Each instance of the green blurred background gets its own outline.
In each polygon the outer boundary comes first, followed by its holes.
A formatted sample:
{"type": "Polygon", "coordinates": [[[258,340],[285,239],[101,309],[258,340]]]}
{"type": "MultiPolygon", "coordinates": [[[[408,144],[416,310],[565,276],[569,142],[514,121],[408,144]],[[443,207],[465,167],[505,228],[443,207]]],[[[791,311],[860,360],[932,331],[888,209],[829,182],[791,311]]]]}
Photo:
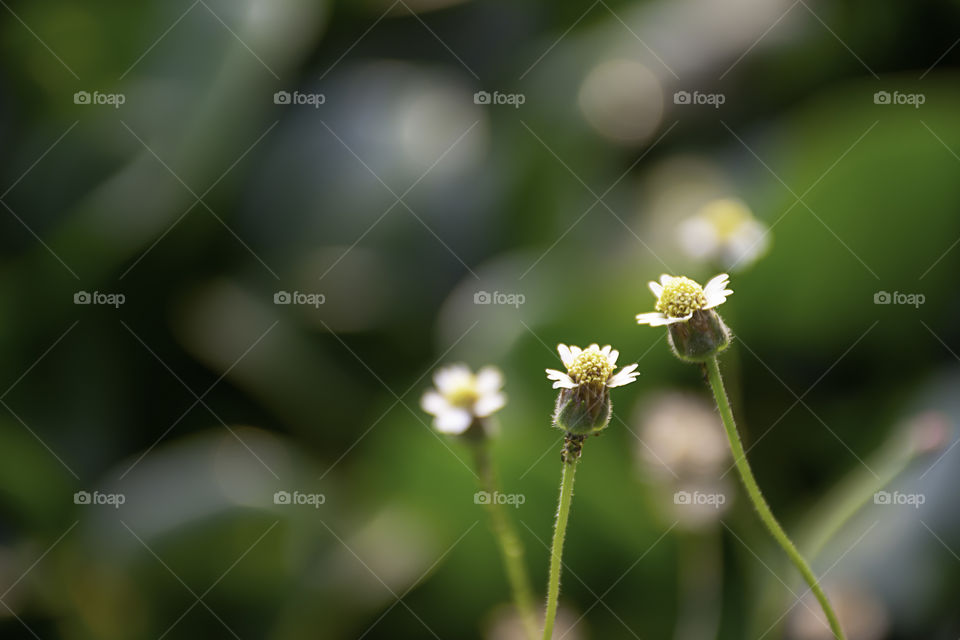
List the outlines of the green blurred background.
{"type": "MultiPolygon", "coordinates": [[[[699,371],[671,357],[662,330],[636,326],[633,315],[653,309],[646,283],[664,271],[706,280],[720,268],[688,257],[678,248],[677,226],[713,197],[738,197],[770,231],[767,255],[732,275],[733,294],[721,311],[738,338],[723,362],[757,479],[789,532],[814,527],[832,488],[844,482],[863,490],[918,413],[932,411],[947,425],[959,419],[960,121],[960,7],[955,3],[658,0],[597,2],[224,0],[131,3],[4,0],[2,15],[0,275],[0,634],[5,638],[509,638],[508,589],[463,443],[436,435],[417,404],[439,362],[501,366],[509,398],[494,451],[503,491],[526,496],[512,511],[538,595],[544,588],[558,481],[561,434],[549,426],[554,394],[542,370],[559,365],[555,344],[611,343],[642,372],[638,382],[614,393],[614,424],[585,446],[566,549],[562,615],[575,624],[565,638],[681,638],[681,619],[704,617],[700,638],[823,637],[802,629],[801,586],[742,498],[709,525],[687,528],[659,506],[664,488],[643,469],[642,405],[653,391],[679,388],[706,397],[699,371]],[[324,495],[319,506],[275,504],[276,491],[324,495]],[[923,294],[923,305],[874,304],[880,291],[923,294]],[[480,291],[523,295],[521,306],[474,304],[480,291]],[[317,294],[324,304],[274,304],[277,292],[317,294]],[[122,294],[123,305],[74,303],[79,293],[122,294]],[[721,105],[677,103],[677,91],[724,96],[721,105]],[[122,496],[123,505],[82,504],[82,492],[122,496]],[[924,96],[922,104],[882,104],[881,93],[924,96]],[[521,96],[522,104],[485,104],[475,93],[521,96]]],[[[854,638],[955,638],[959,635],[960,523],[955,506],[960,460],[953,436],[912,460],[887,488],[926,496],[921,508],[866,503],[812,561],[825,580],[863,595],[870,624],[854,638]]]]}

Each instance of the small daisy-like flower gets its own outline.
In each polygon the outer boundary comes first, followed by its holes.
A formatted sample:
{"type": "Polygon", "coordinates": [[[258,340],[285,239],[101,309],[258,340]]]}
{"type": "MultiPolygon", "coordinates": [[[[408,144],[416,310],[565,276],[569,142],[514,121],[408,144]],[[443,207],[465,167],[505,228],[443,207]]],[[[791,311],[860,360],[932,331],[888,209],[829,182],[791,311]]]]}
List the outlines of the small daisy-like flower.
{"type": "Polygon", "coordinates": [[[465,365],[457,364],[438,369],[434,375],[435,388],[428,391],[421,397],[421,406],[423,410],[434,416],[434,426],[440,432],[450,434],[463,434],[476,421],[490,416],[506,404],[506,397],[501,390],[504,381],[502,374],[496,367],[488,366],[481,369],[475,374],[465,365]]]}
{"type": "Polygon", "coordinates": [[[678,228],[680,247],[691,257],[698,260],[711,260],[727,269],[744,269],[761,257],[769,248],[769,229],[753,216],[746,204],[737,199],[721,198],[709,202],[695,215],[682,222],[678,228]]]}
{"type": "Polygon", "coordinates": [[[548,379],[553,381],[553,387],[559,390],[554,416],[554,424],[569,434],[582,437],[602,431],[608,424],[613,411],[608,389],[632,383],[638,375],[637,364],[631,364],[614,374],[619,353],[608,345],[601,348],[595,343],[582,350],[578,347],[560,344],[557,350],[568,372],[546,369],[548,379]]]}
{"type": "Polygon", "coordinates": [[[727,274],[718,275],[711,279],[704,288],[696,282],[683,276],[675,277],[663,273],[659,283],[651,281],[648,286],[657,298],[656,312],[638,314],[636,317],[638,324],[648,324],[652,326],[668,325],[690,320],[695,312],[714,308],[725,302],[727,297],[734,292],[726,288],[730,282],[727,274]]]}
{"type": "Polygon", "coordinates": [[[620,351],[613,350],[609,344],[601,348],[596,343],[583,350],[576,346],[558,345],[558,352],[564,365],[567,369],[567,373],[552,369],[546,369],[547,378],[554,381],[553,388],[562,388],[573,389],[583,384],[602,385],[611,388],[625,385],[634,381],[639,374],[635,371],[638,365],[632,364],[613,374],[620,351]]]}
{"type": "Polygon", "coordinates": [[[696,282],[683,276],[677,277],[663,274],[659,282],[650,282],[649,287],[657,298],[656,312],[637,314],[636,319],[639,324],[648,324],[652,326],[667,326],[670,343],[674,352],[680,359],[692,362],[704,362],[726,348],[730,341],[730,332],[714,308],[724,303],[733,292],[725,287],[730,283],[728,274],[715,275],[703,288],[696,282]]]}

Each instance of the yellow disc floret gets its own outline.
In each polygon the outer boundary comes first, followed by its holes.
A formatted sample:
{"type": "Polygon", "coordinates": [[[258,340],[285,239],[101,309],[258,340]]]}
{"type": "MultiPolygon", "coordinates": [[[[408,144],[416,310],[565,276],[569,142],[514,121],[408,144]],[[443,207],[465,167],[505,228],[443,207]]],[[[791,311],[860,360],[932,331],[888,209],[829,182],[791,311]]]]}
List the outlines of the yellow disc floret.
{"type": "Polygon", "coordinates": [[[476,389],[475,379],[472,375],[471,377],[455,387],[446,392],[444,395],[447,401],[453,406],[463,408],[470,408],[478,401],[479,395],[476,389]]]}
{"type": "Polygon", "coordinates": [[[665,284],[655,307],[657,311],[665,314],[669,317],[676,318],[686,317],[692,313],[705,307],[707,303],[702,287],[693,280],[682,276],[672,278],[665,284]]]}
{"type": "Polygon", "coordinates": [[[575,383],[582,384],[605,385],[615,367],[610,362],[608,356],[596,350],[588,349],[577,355],[573,363],[569,368],[568,373],[575,383]]]}

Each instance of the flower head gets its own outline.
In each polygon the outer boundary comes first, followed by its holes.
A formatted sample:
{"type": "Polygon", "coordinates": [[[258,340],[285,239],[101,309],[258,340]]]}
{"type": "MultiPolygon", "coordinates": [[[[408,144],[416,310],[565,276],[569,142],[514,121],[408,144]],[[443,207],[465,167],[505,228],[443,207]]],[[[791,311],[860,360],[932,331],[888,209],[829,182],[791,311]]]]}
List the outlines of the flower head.
{"type": "Polygon", "coordinates": [[[546,369],[547,378],[554,381],[553,388],[564,388],[573,389],[581,385],[605,386],[610,388],[625,385],[634,381],[639,374],[636,372],[637,364],[632,364],[613,375],[620,352],[611,348],[610,344],[601,348],[596,343],[583,350],[576,346],[568,346],[561,343],[557,348],[563,364],[567,369],[567,373],[552,369],[546,369]]]}
{"type": "Polygon", "coordinates": [[[678,228],[680,247],[691,257],[698,260],[711,260],[728,269],[745,268],[762,256],[769,247],[769,229],[754,217],[746,204],[737,199],[721,198],[709,202],[695,215],[682,222],[678,228]]]}
{"type": "Polygon", "coordinates": [[[729,330],[713,309],[726,301],[732,290],[726,288],[729,283],[729,277],[726,273],[715,276],[703,288],[696,282],[683,276],[676,277],[664,274],[658,282],[649,282],[649,287],[657,298],[656,312],[637,314],[636,319],[639,324],[668,327],[671,347],[679,358],[692,362],[703,362],[726,348],[730,341],[729,330]]]}
{"type": "Polygon", "coordinates": [[[730,282],[727,274],[718,275],[711,279],[705,287],[701,287],[698,283],[684,276],[675,277],[663,273],[659,283],[651,281],[648,286],[657,298],[654,313],[641,313],[636,316],[638,324],[648,324],[652,326],[659,326],[688,321],[696,311],[711,309],[724,303],[726,298],[734,292],[726,288],[730,282]]]}
{"type": "Polygon", "coordinates": [[[600,348],[598,344],[592,344],[587,349],[559,344],[557,350],[568,372],[546,369],[548,379],[553,380],[553,388],[560,389],[554,415],[555,425],[571,434],[582,436],[598,432],[606,427],[610,420],[612,409],[608,389],[632,383],[638,375],[637,364],[631,364],[614,374],[619,353],[608,345],[600,348]]]}
{"type": "Polygon", "coordinates": [[[481,369],[475,374],[465,365],[456,364],[438,369],[434,375],[435,388],[428,391],[421,397],[421,408],[434,416],[434,425],[439,432],[451,434],[462,434],[479,419],[487,418],[504,406],[507,398],[501,391],[503,384],[503,375],[496,367],[488,366],[481,369]]]}

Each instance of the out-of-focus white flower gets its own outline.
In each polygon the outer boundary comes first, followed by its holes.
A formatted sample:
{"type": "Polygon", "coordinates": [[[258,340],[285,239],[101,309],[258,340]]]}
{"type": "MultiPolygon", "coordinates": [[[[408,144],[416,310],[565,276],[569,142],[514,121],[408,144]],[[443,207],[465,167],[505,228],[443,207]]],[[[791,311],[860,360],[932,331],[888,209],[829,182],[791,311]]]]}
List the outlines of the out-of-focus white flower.
{"type": "Polygon", "coordinates": [[[488,417],[503,407],[506,402],[506,397],[501,391],[504,381],[500,370],[492,366],[484,367],[475,374],[465,365],[456,364],[438,369],[434,375],[435,388],[426,392],[421,399],[421,406],[423,410],[435,416],[434,425],[439,432],[451,434],[460,434],[466,431],[476,419],[488,417]]]}
{"type": "MultiPolygon", "coordinates": [[[[887,636],[889,625],[889,617],[883,604],[863,587],[851,584],[826,586],[826,591],[848,640],[879,640],[887,636]]],[[[799,640],[833,640],[834,636],[822,610],[812,594],[808,593],[801,605],[794,607],[789,622],[790,637],[799,640]]]]}
{"type": "MultiPolygon", "coordinates": [[[[501,606],[494,610],[486,627],[484,638],[488,640],[529,640],[521,620],[514,607],[508,606],[501,606]]],[[[569,608],[561,604],[558,608],[552,637],[557,640],[583,640],[586,623],[581,616],[569,608]]],[[[538,624],[542,627],[544,613],[540,612],[538,624]]]]}
{"type": "Polygon", "coordinates": [[[660,392],[655,395],[643,400],[638,415],[640,442],[638,451],[645,465],[658,476],[685,478],[721,475],[730,463],[730,453],[721,421],[712,406],[696,395],[678,392],[660,392]]]}
{"type": "Polygon", "coordinates": [[[684,392],[656,392],[641,401],[634,421],[639,425],[637,453],[645,474],[654,480],[657,489],[655,497],[662,511],[686,529],[695,529],[711,525],[731,506],[734,494],[732,484],[722,476],[730,464],[730,452],[719,417],[710,405],[698,396],[684,392]]]}
{"type": "Polygon", "coordinates": [[[663,273],[659,283],[651,281],[647,284],[657,299],[654,313],[643,313],[636,316],[638,324],[648,324],[652,326],[660,326],[689,321],[694,312],[714,308],[725,302],[727,297],[732,294],[732,290],[727,289],[730,277],[726,274],[720,274],[711,279],[704,288],[696,282],[683,276],[675,277],[663,273]]]}
{"type": "Polygon", "coordinates": [[[685,220],[678,227],[680,249],[696,260],[711,261],[728,270],[741,270],[748,267],[765,253],[769,246],[769,229],[753,216],[746,204],[736,199],[723,198],[710,201],[695,215],[685,220]]]}
{"type": "Polygon", "coordinates": [[[608,344],[601,349],[596,343],[583,350],[576,346],[569,347],[561,342],[558,346],[558,352],[568,372],[564,373],[553,369],[546,369],[547,378],[554,381],[553,388],[564,388],[573,389],[581,385],[601,385],[611,388],[625,385],[634,381],[639,374],[635,371],[637,367],[636,363],[630,365],[613,375],[619,353],[608,344]]]}

